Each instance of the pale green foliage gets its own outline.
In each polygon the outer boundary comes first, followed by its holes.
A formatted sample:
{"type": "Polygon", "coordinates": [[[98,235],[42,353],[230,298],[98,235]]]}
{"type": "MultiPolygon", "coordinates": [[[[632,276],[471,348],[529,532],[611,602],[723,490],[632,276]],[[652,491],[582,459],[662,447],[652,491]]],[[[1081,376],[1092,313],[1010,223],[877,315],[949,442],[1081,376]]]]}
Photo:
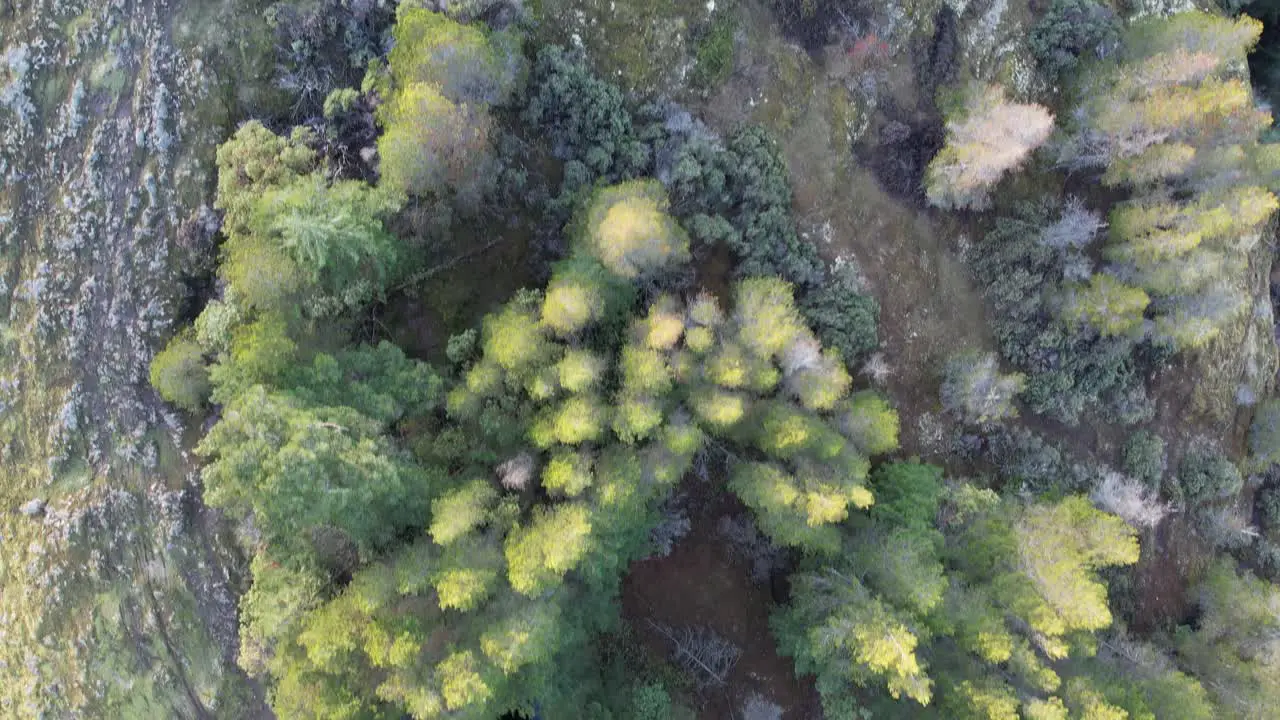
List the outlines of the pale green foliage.
{"type": "Polygon", "coordinates": [[[671,265],[686,262],[689,257],[689,238],[675,220],[667,214],[668,204],[665,189],[655,180],[635,180],[597,191],[586,211],[583,233],[580,241],[585,249],[615,274],[630,279],[648,275],[671,265]]]}
{"type": "Polygon", "coordinates": [[[847,474],[819,474],[810,470],[803,470],[797,475],[793,475],[774,463],[742,463],[734,470],[729,487],[755,512],[762,529],[777,543],[822,552],[834,552],[839,546],[839,534],[834,525],[847,517],[850,506],[865,508],[872,504],[873,496],[861,482],[865,475],[865,466],[860,478],[856,471],[847,474]]]}
{"type": "Polygon", "coordinates": [[[559,335],[569,335],[585,328],[588,324],[597,319],[603,308],[603,300],[598,290],[590,285],[558,277],[553,278],[546,291],[541,315],[543,323],[550,327],[559,335]]]}
{"type": "Polygon", "coordinates": [[[233,328],[243,319],[234,301],[211,300],[204,308],[194,322],[195,337],[204,350],[211,353],[224,352],[229,349],[233,328]]]}
{"type": "Polygon", "coordinates": [[[948,119],[946,144],[927,168],[924,179],[927,196],[931,204],[945,208],[966,208],[983,209],[989,205],[988,192],[1006,172],[1019,166],[1031,152],[1045,142],[1053,129],[1053,117],[1043,106],[1008,102],[1002,87],[993,85],[971,89],[966,100],[961,116],[948,119]]]}
{"type": "Polygon", "coordinates": [[[244,234],[262,192],[289,184],[315,170],[317,155],[307,146],[308,130],[300,126],[287,138],[276,135],[257,121],[250,121],[241,126],[232,137],[218,148],[217,155],[218,181],[216,207],[225,212],[223,231],[232,236],[244,234]]]}
{"type": "Polygon", "coordinates": [[[593,481],[590,457],[584,453],[562,450],[551,456],[543,470],[541,478],[543,487],[550,493],[575,497],[590,487],[593,481]]]}
{"type": "Polygon", "coordinates": [[[306,613],[319,605],[322,599],[323,581],[313,570],[296,570],[274,562],[262,554],[256,554],[252,560],[251,569],[253,584],[241,599],[240,608],[241,631],[238,664],[253,677],[266,674],[275,646],[295,632],[306,613]]]}
{"type": "Polygon", "coordinates": [[[586,350],[573,349],[566,352],[564,356],[556,366],[558,377],[560,384],[565,390],[575,393],[584,392],[595,386],[599,381],[604,371],[605,363],[601,358],[586,350]]]}
{"type": "Polygon", "coordinates": [[[1121,60],[1081,79],[1085,101],[1077,114],[1078,128],[1062,145],[1062,162],[1073,167],[1108,166],[1103,182],[1133,188],[1133,199],[1112,210],[1108,257],[1130,271],[1095,277],[1090,286],[1074,290],[1064,309],[1067,318],[1088,323],[1108,335],[1134,335],[1143,331],[1143,311],[1154,314],[1154,335],[1183,348],[1203,348],[1248,309],[1248,299],[1237,289],[1260,231],[1277,208],[1277,200],[1264,186],[1273,184],[1270,154],[1258,140],[1272,122],[1269,112],[1256,103],[1247,81],[1238,75],[1243,59],[1261,34],[1261,23],[1245,16],[1233,19],[1191,10],[1167,17],[1150,16],[1126,28],[1121,60]]]}
{"type": "Polygon", "coordinates": [[[485,358],[496,363],[506,371],[517,375],[530,372],[550,360],[553,352],[553,346],[544,335],[539,321],[533,314],[515,306],[508,306],[498,313],[486,316],[483,323],[482,346],[485,358]]]}
{"type": "Polygon", "coordinates": [[[483,479],[476,479],[435,499],[432,504],[432,521],[429,528],[430,535],[436,543],[445,546],[457,540],[486,522],[490,508],[497,501],[497,492],[491,483],[483,479]]]}
{"type": "Polygon", "coordinates": [[[150,382],[164,399],[189,412],[197,412],[202,408],[210,392],[209,372],[205,364],[201,347],[189,332],[176,335],[152,361],[150,371],[150,382]]]}
{"type": "Polygon", "coordinates": [[[418,82],[410,84],[398,91],[379,112],[385,130],[378,142],[382,186],[390,190],[416,196],[442,196],[453,190],[462,206],[474,207],[492,182],[495,171],[489,139],[491,120],[487,113],[470,105],[452,103],[433,85],[418,82]]]}
{"type": "Polygon", "coordinates": [[[533,597],[553,589],[567,572],[577,567],[590,549],[592,527],[589,512],[582,504],[568,503],[545,509],[540,508],[527,526],[518,527],[509,534],[505,544],[505,554],[508,565],[508,577],[513,588],[523,594],[533,597]]]}
{"type": "Polygon", "coordinates": [[[803,323],[796,309],[791,286],[783,280],[776,278],[751,278],[741,281],[735,288],[733,317],[738,329],[738,338],[745,348],[760,358],[775,358],[802,334],[803,323]]]}
{"type": "Polygon", "coordinates": [[[645,349],[633,346],[627,346],[622,349],[620,362],[623,379],[623,386],[627,392],[660,395],[669,392],[672,386],[672,377],[663,354],[658,351],[645,349]]]}
{"type": "Polygon", "coordinates": [[[608,423],[608,410],[595,398],[583,395],[576,395],[566,399],[556,406],[545,411],[530,429],[530,439],[540,447],[548,447],[552,444],[576,445],[586,442],[599,440],[603,437],[608,423]]]}
{"type": "Polygon", "coordinates": [[[1143,330],[1143,312],[1151,301],[1143,289],[1131,287],[1106,274],[1097,274],[1091,278],[1089,284],[1072,290],[1063,309],[1063,318],[1073,323],[1085,323],[1095,328],[1104,335],[1133,335],[1143,330]]]}
{"type": "MultiPolygon", "coordinates": [[[[443,560],[437,570],[431,574],[430,583],[436,590],[438,604],[442,610],[454,609],[466,612],[476,609],[495,592],[505,564],[501,548],[496,542],[488,538],[468,537],[453,543],[446,550],[443,560]]],[[[452,521],[440,513],[450,511],[450,507],[438,508],[433,504],[433,529],[442,523],[448,524],[452,521]]]]}
{"type": "Polygon", "coordinates": [[[1023,710],[1026,720],[1068,720],[1068,711],[1060,698],[1053,697],[1046,699],[1036,699],[1029,702],[1023,710]]]}
{"type": "Polygon", "coordinates": [[[898,449],[899,425],[898,414],[885,397],[873,391],[863,391],[853,394],[845,406],[837,408],[837,418],[840,429],[853,443],[860,453],[872,457],[898,449]]]}
{"type": "Polygon", "coordinates": [[[799,573],[792,578],[793,597],[791,606],[773,618],[774,629],[782,652],[795,658],[797,672],[814,674],[825,705],[830,707],[853,691],[851,685],[884,687],[894,698],[907,698],[925,706],[930,703],[933,693],[933,684],[926,674],[925,662],[915,653],[919,640],[901,616],[876,598],[857,578],[832,568],[823,571],[799,573]]]}
{"type": "Polygon", "coordinates": [[[438,87],[443,95],[454,102],[467,103],[502,104],[509,98],[516,86],[524,69],[518,39],[507,33],[498,33],[488,38],[479,24],[464,25],[438,13],[406,7],[399,13],[394,32],[395,44],[387,60],[395,81],[400,84],[424,83],[438,87]]]}

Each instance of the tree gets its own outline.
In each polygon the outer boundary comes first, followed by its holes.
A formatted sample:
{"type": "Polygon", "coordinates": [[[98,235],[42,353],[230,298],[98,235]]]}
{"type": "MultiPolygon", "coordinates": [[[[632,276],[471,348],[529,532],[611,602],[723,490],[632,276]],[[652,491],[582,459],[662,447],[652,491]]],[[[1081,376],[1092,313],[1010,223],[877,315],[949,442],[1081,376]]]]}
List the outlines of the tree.
{"type": "Polygon", "coordinates": [[[941,389],[943,405],[967,422],[982,424],[996,423],[1003,419],[1016,416],[1016,410],[1013,405],[1014,398],[1025,386],[1025,378],[1020,374],[1003,374],[999,372],[995,354],[972,351],[954,357],[947,365],[941,389]]]}
{"type": "Polygon", "coordinates": [[[305,127],[299,127],[287,138],[275,134],[256,121],[250,121],[241,126],[230,139],[219,147],[217,153],[218,183],[215,207],[225,212],[223,230],[229,237],[244,234],[256,208],[259,198],[264,191],[287,185],[313,171],[317,161],[316,154],[308,147],[309,135],[305,127]]]}
{"type": "Polygon", "coordinates": [[[1120,23],[1114,12],[1107,7],[1088,0],[1055,0],[1045,15],[1032,28],[1027,40],[1042,72],[1051,80],[1059,80],[1067,72],[1076,68],[1082,59],[1086,61],[1101,59],[1113,52],[1120,39],[1120,23]]]}
{"type": "Polygon", "coordinates": [[[438,88],[428,83],[416,82],[399,89],[380,110],[379,116],[385,130],[378,143],[382,187],[412,196],[447,197],[451,191],[463,207],[474,208],[497,176],[489,142],[491,119],[483,109],[467,104],[456,104],[441,94],[438,88]]]}
{"type": "Polygon", "coordinates": [[[1239,469],[1222,453],[1206,445],[1199,445],[1188,450],[1178,468],[1177,479],[1181,489],[1180,498],[1185,499],[1187,503],[1195,504],[1236,495],[1242,489],[1244,481],[1239,469]]]}
{"type": "Polygon", "coordinates": [[[960,114],[948,120],[946,144],[929,165],[925,174],[926,194],[931,204],[945,208],[967,208],[982,209],[989,204],[988,191],[1005,173],[1021,164],[1027,156],[1048,138],[1053,128],[1053,116],[1040,105],[1008,103],[1001,86],[987,86],[972,89],[960,114]]]}
{"type": "Polygon", "coordinates": [[[635,180],[599,190],[593,196],[585,214],[580,242],[585,250],[600,260],[610,271],[623,278],[632,279],[650,275],[671,265],[685,262],[688,258],[689,238],[676,221],[667,214],[668,200],[661,184],[652,180],[635,180]]]}
{"type": "Polygon", "coordinates": [[[815,674],[825,708],[838,709],[861,686],[881,685],[896,699],[904,696],[922,705],[928,705],[933,695],[933,683],[926,673],[927,667],[916,651],[920,640],[906,622],[865,587],[852,572],[829,568],[822,571],[799,573],[792,577],[792,602],[774,615],[771,621],[781,652],[794,658],[797,672],[815,674]]]}
{"type": "Polygon", "coordinates": [[[839,546],[839,533],[834,525],[847,517],[849,506],[864,508],[872,504],[873,496],[860,482],[865,476],[865,465],[859,478],[856,472],[846,475],[835,473],[821,475],[808,470],[792,476],[776,463],[743,463],[734,469],[729,485],[748,507],[752,508],[763,531],[779,544],[819,552],[835,552],[839,546]]]}
{"type": "Polygon", "coordinates": [[[479,24],[464,25],[441,14],[418,8],[405,7],[398,15],[394,30],[395,43],[388,57],[388,64],[397,84],[404,86],[414,83],[425,83],[437,87],[446,98],[456,103],[500,105],[509,99],[521,79],[524,67],[519,38],[511,33],[499,32],[486,35],[479,24]]]}
{"type": "Polygon", "coordinates": [[[528,525],[516,528],[507,538],[504,550],[508,566],[508,576],[513,588],[524,595],[535,597],[553,589],[566,572],[574,569],[583,561],[590,549],[592,526],[589,509],[579,503],[565,503],[549,509],[540,508],[528,525]]]}
{"type": "Polygon", "coordinates": [[[432,496],[433,476],[390,445],[380,424],[348,407],[308,407],[281,393],[270,393],[259,385],[240,394],[225,406],[221,419],[202,440],[196,451],[209,461],[202,472],[209,502],[243,515],[252,512],[269,550],[285,558],[309,553],[308,534],[316,528],[333,527],[347,534],[365,556],[389,544],[401,529],[420,523],[432,496]]]}
{"type": "Polygon", "coordinates": [[[1142,331],[1144,324],[1143,313],[1150,303],[1150,298],[1143,290],[1129,286],[1108,274],[1097,274],[1092,277],[1089,284],[1070,289],[1062,313],[1063,319],[1076,324],[1087,324],[1106,336],[1131,336],[1142,331]]]}
{"type": "Polygon", "coordinates": [[[1221,717],[1233,720],[1261,720],[1270,716],[1280,699],[1280,624],[1274,609],[1280,604],[1280,592],[1275,585],[1236,570],[1230,558],[1219,558],[1209,570],[1197,589],[1197,596],[1200,613],[1197,628],[1180,627],[1177,637],[1177,649],[1187,668],[1198,677],[1215,700],[1221,717]]]}
{"type": "Polygon", "coordinates": [[[208,398],[210,390],[209,372],[205,364],[203,351],[190,332],[184,332],[174,337],[152,361],[150,371],[150,382],[164,399],[189,412],[199,412],[208,398]]]}
{"type": "Polygon", "coordinates": [[[447,546],[482,525],[488,520],[490,509],[497,500],[498,495],[494,487],[485,479],[475,479],[440,496],[432,502],[431,513],[433,519],[428,530],[432,538],[438,545],[447,546]]]}
{"type": "Polygon", "coordinates": [[[881,455],[897,449],[900,423],[898,414],[885,397],[873,391],[860,391],[852,395],[845,406],[836,408],[837,421],[842,432],[851,440],[858,451],[867,456],[881,455]]]}
{"type": "Polygon", "coordinates": [[[773,359],[779,355],[801,336],[803,324],[796,310],[791,286],[779,278],[750,278],[739,283],[735,288],[733,318],[738,330],[738,338],[744,347],[760,358],[773,359]]]}
{"type": "Polygon", "coordinates": [[[513,305],[505,308],[498,313],[489,315],[484,318],[482,329],[482,346],[486,359],[491,360],[507,372],[520,376],[531,374],[553,359],[554,347],[544,335],[538,320],[532,313],[513,305]]]}
{"type": "Polygon", "coordinates": [[[355,181],[342,181],[329,186],[316,174],[267,192],[257,200],[250,228],[257,237],[277,239],[309,282],[337,302],[339,309],[358,307],[381,296],[401,259],[399,242],[384,229],[383,222],[399,209],[399,203],[385,193],[355,181]]]}

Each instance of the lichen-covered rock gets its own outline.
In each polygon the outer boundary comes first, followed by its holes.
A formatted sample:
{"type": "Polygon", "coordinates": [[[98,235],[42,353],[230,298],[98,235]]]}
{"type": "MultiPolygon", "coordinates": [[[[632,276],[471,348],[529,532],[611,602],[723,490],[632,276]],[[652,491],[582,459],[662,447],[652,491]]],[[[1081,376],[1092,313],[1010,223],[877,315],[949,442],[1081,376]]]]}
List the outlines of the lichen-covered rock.
{"type": "Polygon", "coordinates": [[[150,390],[147,375],[150,360],[171,330],[184,290],[181,274],[200,267],[192,259],[210,250],[209,213],[200,214],[212,152],[232,115],[222,83],[234,80],[245,98],[254,92],[254,71],[230,72],[224,58],[254,57],[253,38],[271,37],[236,25],[264,21],[232,2],[75,0],[0,3],[0,304],[0,442],[4,450],[0,501],[19,512],[0,513],[0,618],[0,715],[7,717],[252,717],[252,691],[234,666],[235,606],[240,559],[220,538],[219,526],[185,490],[189,468],[182,451],[183,422],[150,390]]]}

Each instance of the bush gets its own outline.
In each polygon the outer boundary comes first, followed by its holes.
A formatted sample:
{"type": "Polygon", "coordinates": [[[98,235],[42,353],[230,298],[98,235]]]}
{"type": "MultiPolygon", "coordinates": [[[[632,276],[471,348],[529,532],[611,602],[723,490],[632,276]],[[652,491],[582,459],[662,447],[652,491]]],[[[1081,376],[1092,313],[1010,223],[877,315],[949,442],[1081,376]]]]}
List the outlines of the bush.
{"type": "Polygon", "coordinates": [[[1155,411],[1143,385],[1141,369],[1161,362],[1161,349],[1128,337],[1105,337],[1088,327],[1072,328],[1058,321],[1054,304],[1071,255],[1041,240],[1047,228],[1055,226],[1054,216],[1072,213],[1070,206],[1061,214],[1050,204],[1023,204],[1010,216],[998,218],[992,230],[974,247],[972,265],[993,311],[993,327],[1002,357],[1027,375],[1027,386],[1021,397],[1028,409],[1074,426],[1085,411],[1095,409],[1103,411],[1105,419],[1127,424],[1147,420],[1155,411]]]}
{"type": "Polygon", "coordinates": [[[672,709],[672,701],[670,695],[663,684],[658,681],[636,686],[633,693],[632,702],[632,712],[630,716],[636,720],[666,720],[671,717],[672,709]]]}
{"type": "Polygon", "coordinates": [[[154,357],[150,369],[150,382],[164,399],[189,412],[197,412],[202,408],[210,393],[209,373],[204,361],[202,348],[190,332],[185,332],[173,338],[163,350],[154,357]]]}
{"type": "Polygon", "coordinates": [[[1089,0],[1055,0],[1050,9],[1032,29],[1028,39],[1030,48],[1042,73],[1051,82],[1056,82],[1083,59],[1103,57],[1115,49],[1119,42],[1120,21],[1112,10],[1089,0]]]}
{"type": "Polygon", "coordinates": [[[1134,433],[1125,444],[1122,451],[1122,466],[1126,474],[1154,488],[1159,488],[1166,466],[1165,442],[1161,437],[1149,431],[1141,430],[1134,433]]]}
{"type": "Polygon", "coordinates": [[[863,294],[860,285],[851,269],[841,269],[832,272],[828,281],[801,299],[800,308],[810,327],[821,339],[825,346],[838,349],[847,365],[855,365],[866,355],[879,346],[877,331],[879,305],[873,297],[863,294]]]}
{"type": "Polygon", "coordinates": [[[1261,523],[1264,529],[1271,533],[1280,532],[1280,486],[1274,485],[1268,485],[1259,489],[1255,498],[1255,503],[1261,523]]]}
{"type": "Polygon", "coordinates": [[[1249,438],[1249,448],[1253,462],[1262,467],[1270,466],[1280,460],[1280,400],[1273,399],[1262,402],[1257,409],[1251,427],[1249,438]]]}
{"type": "Polygon", "coordinates": [[[1243,486],[1243,478],[1238,468],[1224,455],[1215,449],[1201,446],[1188,451],[1178,469],[1177,478],[1183,501],[1192,505],[1237,494],[1243,486]]]}
{"type": "Polygon", "coordinates": [[[1025,387],[1025,377],[1019,374],[1000,374],[995,354],[989,353],[966,352],[953,358],[947,365],[941,391],[942,403],[951,411],[966,422],[981,424],[993,423],[1018,415],[1013,403],[1014,397],[1025,387]]]}

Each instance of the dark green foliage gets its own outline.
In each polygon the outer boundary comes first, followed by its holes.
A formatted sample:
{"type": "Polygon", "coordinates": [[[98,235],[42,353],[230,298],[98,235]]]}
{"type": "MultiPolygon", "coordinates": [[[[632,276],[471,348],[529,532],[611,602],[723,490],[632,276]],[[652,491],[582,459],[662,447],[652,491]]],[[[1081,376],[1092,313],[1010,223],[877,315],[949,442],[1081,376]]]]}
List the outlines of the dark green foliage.
{"type": "Polygon", "coordinates": [[[1040,205],[1023,205],[1015,215],[998,218],[992,231],[974,248],[972,264],[993,310],[993,327],[1002,357],[1027,375],[1027,385],[1020,398],[1033,411],[1074,426],[1085,411],[1100,410],[1108,420],[1127,424],[1149,419],[1155,410],[1146,394],[1138,358],[1151,354],[1129,337],[1106,337],[1087,327],[1071,328],[1056,319],[1055,300],[1072,256],[1039,241],[1042,231],[1050,222],[1051,208],[1040,205]]]}
{"type": "Polygon", "coordinates": [[[632,708],[632,716],[636,720],[666,720],[671,717],[672,703],[670,695],[666,688],[660,683],[651,683],[637,686],[633,691],[632,708]]]}
{"type": "Polygon", "coordinates": [[[1260,466],[1265,467],[1280,461],[1280,400],[1271,399],[1263,402],[1256,408],[1249,436],[1249,447],[1252,461],[1260,466]]]}
{"type": "Polygon", "coordinates": [[[307,403],[319,406],[346,406],[380,422],[390,424],[408,417],[424,415],[437,407],[443,394],[441,380],[429,365],[406,357],[401,349],[387,341],[374,346],[361,346],[329,354],[318,354],[309,367],[300,368],[290,381],[292,394],[307,403]]]}
{"type": "Polygon", "coordinates": [[[1122,467],[1128,475],[1143,482],[1150,487],[1159,489],[1166,467],[1165,440],[1151,431],[1141,430],[1132,434],[1122,449],[1122,467]]]}
{"type": "Polygon", "coordinates": [[[822,283],[825,273],[824,265],[813,244],[799,237],[790,214],[791,189],[785,165],[775,141],[763,128],[752,126],[736,132],[724,147],[709,139],[693,139],[683,148],[672,169],[670,186],[673,205],[678,215],[688,219],[688,226],[695,239],[708,243],[726,242],[737,258],[736,274],[740,277],[779,276],[795,285],[802,295],[822,283]],[[714,220],[715,216],[723,218],[729,225],[714,220]]]}
{"type": "Polygon", "coordinates": [[[1183,458],[1177,472],[1177,481],[1181,491],[1181,499],[1189,504],[1194,505],[1213,500],[1233,496],[1239,492],[1243,486],[1243,478],[1239,470],[1232,461],[1216,449],[1206,446],[1190,449],[1183,458]]]}
{"type": "Polygon", "coordinates": [[[1028,42],[1041,70],[1050,81],[1056,81],[1084,60],[1101,58],[1115,51],[1120,39],[1120,23],[1113,10],[1090,0],[1055,0],[1048,11],[1031,30],[1028,42]]]}
{"type": "Polygon", "coordinates": [[[887,526],[907,528],[917,532],[932,529],[936,523],[936,517],[943,494],[942,469],[936,466],[913,462],[899,462],[879,466],[871,475],[872,489],[877,499],[871,510],[871,516],[887,526]]]}
{"type": "Polygon", "coordinates": [[[310,533],[324,526],[344,531],[365,556],[387,545],[402,529],[420,524],[430,502],[432,476],[395,448],[384,435],[384,425],[347,406],[310,406],[286,394],[270,393],[260,386],[236,396],[223,410],[222,420],[203,439],[197,451],[209,461],[202,473],[209,503],[228,508],[240,516],[252,511],[255,523],[278,558],[285,559],[309,553],[310,533]]]}
{"type": "Polygon", "coordinates": [[[1271,484],[1260,488],[1255,497],[1255,503],[1261,523],[1264,529],[1273,534],[1280,532],[1280,485],[1271,484]]]}
{"type": "Polygon", "coordinates": [[[523,113],[524,121],[544,133],[551,142],[554,155],[564,161],[580,161],[592,177],[610,183],[639,176],[650,162],[650,149],[637,137],[621,92],[617,87],[596,77],[581,58],[558,46],[547,46],[538,52],[531,79],[532,92],[523,113]]]}
{"type": "Polygon", "coordinates": [[[1035,494],[1085,491],[1089,489],[1099,474],[1085,465],[1071,463],[1059,449],[1034,432],[1019,427],[998,432],[988,438],[990,458],[995,465],[1009,492],[1016,492],[1024,489],[1035,494]]]}
{"type": "Polygon", "coordinates": [[[399,242],[384,229],[383,222],[399,209],[399,201],[358,181],[342,181],[329,186],[319,175],[313,175],[264,194],[255,201],[255,214],[249,225],[250,231],[262,241],[280,243],[320,297],[312,303],[312,312],[317,315],[332,314],[343,309],[360,307],[382,297],[401,260],[399,242]]]}
{"type": "Polygon", "coordinates": [[[815,290],[805,295],[800,302],[800,309],[810,326],[826,345],[839,350],[846,364],[853,365],[879,345],[877,330],[880,306],[872,296],[864,294],[852,270],[846,268],[832,271],[827,281],[815,290]]]}

